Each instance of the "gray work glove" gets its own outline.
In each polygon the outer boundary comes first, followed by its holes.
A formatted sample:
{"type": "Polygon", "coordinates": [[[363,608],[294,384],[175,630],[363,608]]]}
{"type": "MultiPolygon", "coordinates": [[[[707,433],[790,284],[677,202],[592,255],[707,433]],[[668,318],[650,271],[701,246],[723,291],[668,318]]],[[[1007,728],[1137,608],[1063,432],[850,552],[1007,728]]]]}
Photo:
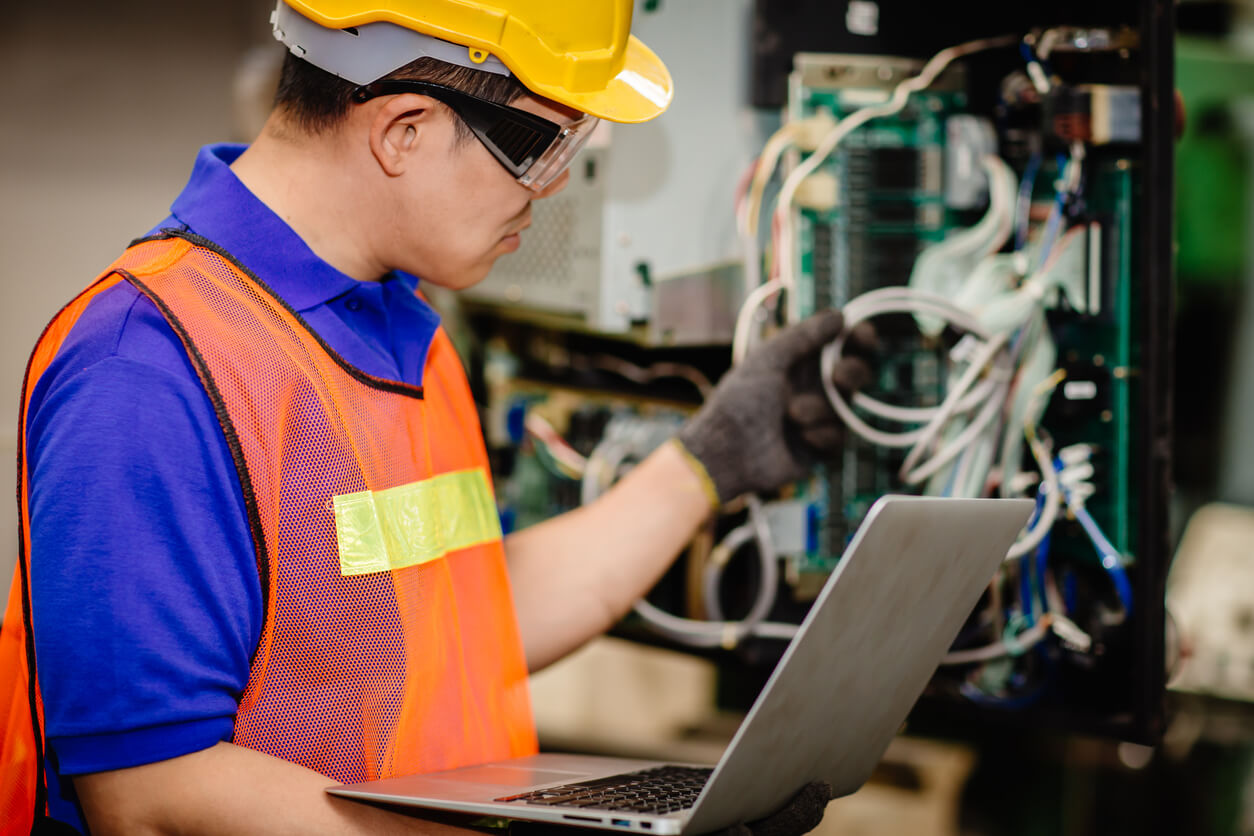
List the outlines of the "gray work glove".
{"type": "MultiPolygon", "coordinates": [[[[751,353],[743,363],[726,374],[698,413],[682,427],[676,440],[704,470],[720,505],[746,493],[766,493],[807,477],[817,462],[834,459],[844,440],[844,427],[824,395],[819,376],[819,352],[842,332],[843,318],[838,310],[826,310],[784,330],[751,353]]],[[[860,325],[847,335],[844,351],[833,372],[833,382],[846,397],[872,379],[869,359],[875,349],[875,334],[869,325],[860,325]]]]}
{"type": "Polygon", "coordinates": [[[832,797],[830,785],[825,782],[811,782],[805,786],[783,807],[762,819],[748,823],[737,823],[709,836],[799,836],[808,833],[818,826],[832,797]]]}

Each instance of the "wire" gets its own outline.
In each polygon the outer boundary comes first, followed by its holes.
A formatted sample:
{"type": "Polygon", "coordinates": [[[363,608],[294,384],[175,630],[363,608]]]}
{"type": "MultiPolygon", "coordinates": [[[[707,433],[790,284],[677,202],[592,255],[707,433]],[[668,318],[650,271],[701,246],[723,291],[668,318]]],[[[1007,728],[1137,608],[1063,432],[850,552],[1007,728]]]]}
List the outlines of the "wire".
{"type": "MultiPolygon", "coordinates": [[[[677,642],[696,647],[717,647],[732,648],[749,635],[789,640],[797,630],[796,625],[766,622],[766,617],[774,603],[779,581],[778,560],[762,503],[758,497],[749,494],[746,498],[749,520],[744,527],[757,544],[761,570],[758,594],[748,614],[741,621],[707,621],[685,618],[667,613],[643,598],[635,603],[633,609],[654,631],[677,642]]],[[[631,457],[642,457],[656,445],[655,428],[644,422],[624,422],[607,429],[605,437],[589,455],[581,486],[581,504],[591,504],[615,481],[620,471],[631,457]]],[[[739,548],[728,535],[721,547],[739,548]]]]}
{"type": "Polygon", "coordinates": [[[732,361],[735,366],[743,362],[749,350],[753,329],[753,319],[760,307],[773,295],[783,289],[783,283],[777,279],[773,279],[752,290],[744,301],[738,314],[733,334],[732,361]]]}
{"type": "Polygon", "coordinates": [[[1021,250],[1026,246],[1028,237],[1031,200],[1036,178],[1042,165],[1042,158],[1039,152],[1033,152],[1026,166],[1018,195],[1015,214],[1015,251],[1021,250]]]}
{"type": "Polygon", "coordinates": [[[940,661],[940,666],[950,666],[982,663],[1010,656],[1021,655],[1044,640],[1049,634],[1053,618],[1048,613],[1034,624],[1016,635],[1012,635],[1011,625],[1007,626],[1006,634],[1002,639],[992,644],[979,648],[951,651],[944,655],[940,661]]]}
{"type": "Polygon", "coordinates": [[[706,564],[702,580],[703,605],[708,619],[716,621],[723,620],[720,584],[723,570],[734,554],[753,540],[755,536],[754,527],[748,523],[734,528],[713,550],[706,564]]]}
{"type": "Polygon", "coordinates": [[[1123,565],[1120,552],[1109,540],[1083,503],[1093,490],[1084,480],[1093,473],[1086,457],[1092,453],[1089,449],[1077,451],[1069,463],[1061,455],[1054,461],[1055,467],[1065,472],[1079,474],[1070,478],[1060,480],[1060,489],[1067,501],[1069,510],[1079,523],[1097,551],[1102,567],[1110,577],[1126,616],[1131,614],[1133,594],[1131,584],[1123,565]]]}
{"type": "Polygon", "coordinates": [[[925,89],[955,59],[977,52],[999,47],[1014,45],[1018,40],[1013,35],[972,41],[940,51],[925,64],[919,74],[898,84],[886,102],[862,108],[841,119],[822,140],[811,154],[792,171],[784,181],[777,196],[774,217],[779,230],[779,243],[777,247],[779,267],[777,276],[786,288],[792,288],[795,283],[793,268],[792,202],[801,183],[822,164],[842,140],[859,127],[873,119],[894,114],[904,108],[908,102],[910,94],[925,89]]]}
{"type": "MultiPolygon", "coordinates": [[[[778,557],[775,551],[763,505],[759,498],[751,495],[747,498],[749,518],[745,524],[733,530],[716,548],[707,565],[703,581],[703,598],[706,609],[712,621],[720,623],[723,619],[719,590],[722,572],[734,553],[748,543],[756,542],[761,572],[758,583],[758,592],[748,614],[739,623],[745,635],[752,632],[756,625],[764,621],[774,603],[779,581],[778,557]]],[[[709,622],[692,621],[696,624],[705,624],[709,622]]]]}
{"type": "Polygon", "coordinates": [[[1118,552],[1101,531],[1096,522],[1086,508],[1082,505],[1072,509],[1074,514],[1096,548],[1101,558],[1101,564],[1110,576],[1126,614],[1130,616],[1132,609],[1132,588],[1118,552]]]}
{"type": "Polygon", "coordinates": [[[546,471],[559,478],[578,482],[582,476],[558,461],[551,450],[544,444],[537,439],[533,439],[537,459],[546,471]]]}
{"type": "Polygon", "coordinates": [[[890,313],[922,313],[934,316],[963,328],[984,342],[975,350],[966,369],[938,407],[908,409],[878,402],[861,392],[854,396],[853,404],[873,414],[901,422],[926,422],[924,426],[911,430],[892,433],[874,428],[857,415],[834,385],[833,374],[844,344],[840,336],[820,354],[821,384],[832,407],[851,430],[874,444],[892,448],[912,448],[903,462],[900,475],[909,485],[924,481],[973,444],[992,423],[1000,411],[1010,376],[1005,334],[989,335],[972,315],[937,295],[909,288],[893,287],[870,292],[850,302],[844,309],[846,326],[850,328],[872,317],[890,313]],[[978,406],[982,409],[956,437],[925,459],[935,440],[951,418],[971,411],[978,406]]]}
{"type": "MultiPolygon", "coordinates": [[[[1007,341],[1007,335],[1001,334],[993,337],[982,346],[937,410],[931,422],[923,430],[917,442],[904,459],[900,471],[901,478],[910,485],[924,480],[968,446],[999,412],[1003,398],[990,398],[981,412],[964,431],[924,465],[917,465],[920,458],[955,411],[960,397],[976,380],[1003,350],[1007,341]]],[[[1009,379],[1008,369],[1002,369],[1006,372],[1005,379],[1009,379]]]]}
{"type": "Polygon", "coordinates": [[[802,123],[794,121],[784,124],[768,139],[753,168],[749,186],[741,210],[738,214],[739,226],[742,236],[757,237],[763,195],[782,155],[802,131],[802,123]]]}
{"type": "Polygon", "coordinates": [[[1038,259],[1037,273],[1043,270],[1053,250],[1061,228],[1063,214],[1068,200],[1080,192],[1082,181],[1082,164],[1085,154],[1083,143],[1072,142],[1070,157],[1060,154],[1058,158],[1058,181],[1056,199],[1049,216],[1038,259]]]}
{"type": "Polygon", "coordinates": [[[577,480],[583,476],[587,467],[587,460],[565,441],[553,426],[536,412],[529,410],[524,418],[524,426],[528,433],[538,442],[540,447],[561,471],[561,475],[577,480]]]}
{"type": "MultiPolygon", "coordinates": [[[[1048,452],[1038,438],[1035,424],[1034,411],[1030,401],[1025,420],[1023,432],[1033,456],[1041,472],[1042,482],[1039,489],[1044,497],[1044,505],[1035,522],[1020,539],[1013,544],[1006,556],[1007,561],[1016,560],[1034,551],[1049,533],[1057,519],[1062,503],[1062,492],[1058,473],[1048,452]]],[[[1065,377],[1065,372],[1060,369],[1035,387],[1032,394],[1033,402],[1051,393],[1065,377]]]]}
{"type": "Polygon", "coordinates": [[[708,377],[695,367],[685,364],[670,362],[660,362],[644,367],[610,355],[599,355],[593,358],[593,363],[597,368],[614,373],[635,383],[646,384],[661,378],[676,378],[688,381],[703,395],[708,395],[714,388],[708,377]]]}

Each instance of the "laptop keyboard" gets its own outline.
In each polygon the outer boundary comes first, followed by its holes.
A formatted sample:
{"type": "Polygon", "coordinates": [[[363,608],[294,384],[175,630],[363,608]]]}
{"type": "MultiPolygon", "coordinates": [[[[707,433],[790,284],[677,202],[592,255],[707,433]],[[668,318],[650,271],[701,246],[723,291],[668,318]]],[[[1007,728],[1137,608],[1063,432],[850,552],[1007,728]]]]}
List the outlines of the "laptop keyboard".
{"type": "Polygon", "coordinates": [[[594,780],[568,784],[496,799],[501,802],[524,802],[528,804],[656,814],[675,812],[692,806],[713,769],[672,766],[663,766],[594,780]]]}

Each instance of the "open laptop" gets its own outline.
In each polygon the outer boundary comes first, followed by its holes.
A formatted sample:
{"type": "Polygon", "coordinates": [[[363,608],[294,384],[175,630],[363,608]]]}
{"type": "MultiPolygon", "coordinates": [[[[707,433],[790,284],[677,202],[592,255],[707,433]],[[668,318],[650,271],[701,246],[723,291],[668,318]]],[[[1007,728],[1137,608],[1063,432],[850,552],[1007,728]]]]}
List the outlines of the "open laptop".
{"type": "Polygon", "coordinates": [[[437,810],[653,834],[706,833],[734,823],[757,820],[779,809],[807,782],[827,781],[836,797],[854,792],[867,780],[1033,510],[1030,500],[956,499],[887,496],[872,507],[719,763],[714,768],[605,757],[545,754],[434,773],[332,787],[327,792],[351,798],[437,810]]]}

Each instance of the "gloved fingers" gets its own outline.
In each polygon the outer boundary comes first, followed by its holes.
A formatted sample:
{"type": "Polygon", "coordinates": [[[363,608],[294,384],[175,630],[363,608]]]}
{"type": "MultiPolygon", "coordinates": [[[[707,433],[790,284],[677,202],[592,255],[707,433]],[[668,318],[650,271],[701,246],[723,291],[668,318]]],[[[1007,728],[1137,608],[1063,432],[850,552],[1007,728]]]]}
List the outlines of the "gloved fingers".
{"type": "Polygon", "coordinates": [[[796,426],[795,431],[797,435],[809,448],[820,453],[830,453],[836,451],[843,445],[845,437],[845,428],[824,396],[811,392],[794,395],[790,399],[788,405],[788,417],[796,426]]]}
{"type": "Polygon", "coordinates": [[[749,358],[749,362],[765,367],[785,371],[807,356],[815,354],[839,335],[843,326],[843,316],[838,309],[829,309],[820,312],[786,329],[769,340],[749,358]]]}
{"type": "Polygon", "coordinates": [[[870,322],[861,322],[851,328],[847,331],[843,347],[842,355],[861,357],[873,366],[878,357],[880,350],[880,343],[877,332],[870,322]]]}
{"type": "Polygon", "coordinates": [[[827,424],[822,424],[801,429],[800,436],[807,445],[822,453],[831,453],[837,451],[843,446],[845,438],[845,431],[842,424],[834,422],[827,424]]]}
{"type": "MultiPolygon", "coordinates": [[[[793,393],[789,399],[788,416],[798,424],[807,425],[822,420],[831,420],[836,414],[819,383],[817,372],[795,374],[791,382],[793,393]]],[[[847,397],[869,384],[873,377],[873,370],[863,359],[848,356],[838,362],[832,372],[832,384],[847,397]]]]}
{"type": "Polygon", "coordinates": [[[835,413],[825,396],[817,392],[810,391],[793,395],[789,400],[788,407],[789,418],[801,427],[806,427],[820,423],[831,422],[835,419],[835,413]]]}
{"type": "Polygon", "coordinates": [[[806,785],[780,810],[761,820],[749,824],[754,836],[800,836],[813,830],[821,821],[826,808],[832,797],[830,785],[825,782],[813,782],[806,785]]]}
{"type": "Polygon", "coordinates": [[[871,364],[861,357],[845,355],[840,358],[832,370],[831,379],[834,386],[844,394],[848,395],[861,389],[872,381],[874,374],[871,364]]]}

